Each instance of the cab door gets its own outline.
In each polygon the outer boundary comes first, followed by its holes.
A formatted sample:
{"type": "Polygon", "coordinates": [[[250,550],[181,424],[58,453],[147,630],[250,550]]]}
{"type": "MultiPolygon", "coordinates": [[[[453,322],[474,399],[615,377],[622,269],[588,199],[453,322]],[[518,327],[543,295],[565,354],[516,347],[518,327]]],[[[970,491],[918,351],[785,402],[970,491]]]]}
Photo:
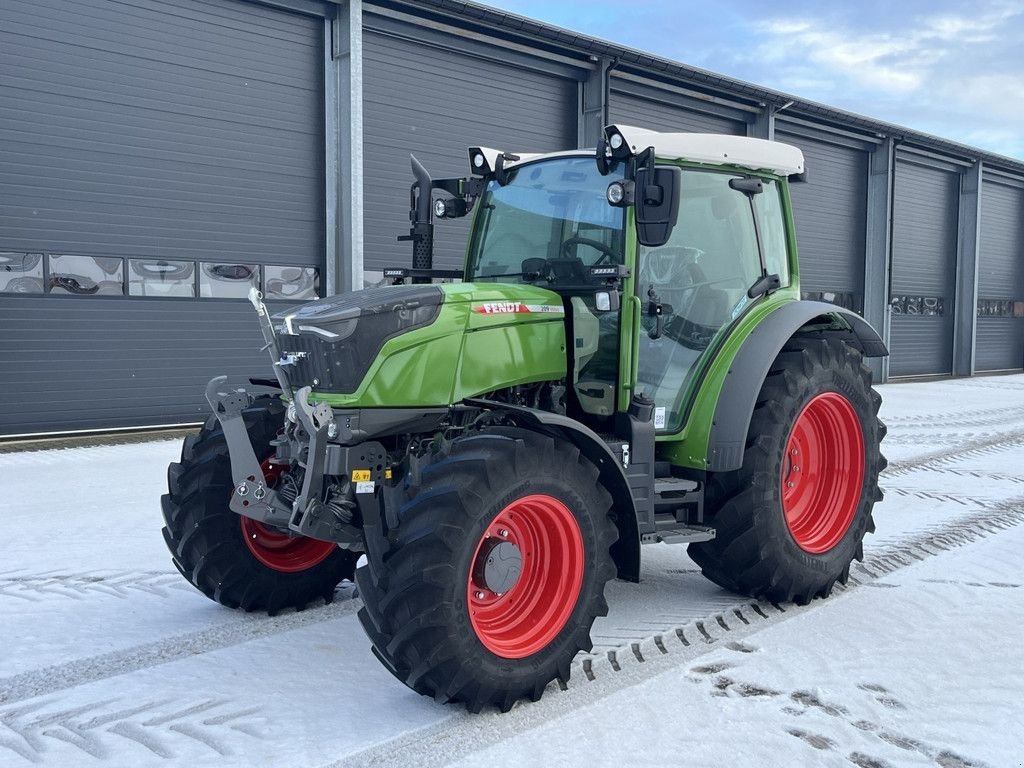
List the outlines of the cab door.
{"type": "Polygon", "coordinates": [[[642,308],[639,336],[636,391],[655,402],[655,429],[662,433],[677,433],[683,426],[684,398],[680,395],[687,387],[702,356],[707,353],[714,337],[749,305],[748,289],[764,275],[751,195],[729,187],[731,179],[739,178],[739,174],[702,170],[682,169],[678,218],[667,242],[659,247],[638,246],[635,286],[642,308]]]}

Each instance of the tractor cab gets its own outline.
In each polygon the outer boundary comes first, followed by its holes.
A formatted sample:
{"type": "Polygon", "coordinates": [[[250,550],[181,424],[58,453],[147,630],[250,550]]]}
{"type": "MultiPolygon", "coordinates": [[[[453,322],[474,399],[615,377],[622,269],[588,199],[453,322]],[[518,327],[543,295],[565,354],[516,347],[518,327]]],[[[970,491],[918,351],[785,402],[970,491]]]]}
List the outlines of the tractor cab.
{"type": "MultiPolygon", "coordinates": [[[[796,148],[756,139],[695,134],[661,134],[626,126],[609,126],[597,149],[539,155],[517,155],[486,148],[470,148],[472,178],[430,182],[440,192],[431,209],[441,219],[474,212],[465,270],[458,275],[467,282],[527,284],[561,295],[566,316],[568,368],[573,380],[565,398],[568,415],[600,431],[609,431],[615,412],[627,410],[634,396],[652,404],[654,428],[662,435],[678,434],[685,427],[686,415],[703,364],[713,358],[717,340],[729,336],[728,329],[763,297],[783,289],[798,297],[796,259],[788,209],[787,178],[803,172],[803,157],[796,148]]],[[[420,199],[414,186],[413,218],[420,199]]]]}

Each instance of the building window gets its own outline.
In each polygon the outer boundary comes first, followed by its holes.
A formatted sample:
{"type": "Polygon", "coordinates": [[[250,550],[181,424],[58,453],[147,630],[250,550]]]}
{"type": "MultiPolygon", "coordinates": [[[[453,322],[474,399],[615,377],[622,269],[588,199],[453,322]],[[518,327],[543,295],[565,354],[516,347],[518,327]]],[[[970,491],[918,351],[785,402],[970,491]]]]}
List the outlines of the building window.
{"type": "Polygon", "coordinates": [[[42,294],[44,289],[43,254],[31,253],[0,252],[0,293],[42,294]]]}
{"type": "Polygon", "coordinates": [[[129,295],[134,296],[157,297],[167,296],[180,297],[195,297],[195,263],[182,261],[130,259],[129,264],[129,295]]]}
{"type": "Polygon", "coordinates": [[[264,297],[269,300],[311,300],[319,298],[319,270],[312,267],[297,267],[271,266],[263,266],[264,276],[264,297]]]}
{"type": "Polygon", "coordinates": [[[199,283],[200,287],[200,296],[206,298],[246,298],[251,287],[259,287],[259,267],[255,265],[210,263],[202,263],[200,267],[199,283]]]}
{"type": "Polygon", "coordinates": [[[50,293],[82,295],[124,295],[124,273],[123,260],[119,258],[70,255],[49,255],[49,282],[48,289],[50,293]]]}

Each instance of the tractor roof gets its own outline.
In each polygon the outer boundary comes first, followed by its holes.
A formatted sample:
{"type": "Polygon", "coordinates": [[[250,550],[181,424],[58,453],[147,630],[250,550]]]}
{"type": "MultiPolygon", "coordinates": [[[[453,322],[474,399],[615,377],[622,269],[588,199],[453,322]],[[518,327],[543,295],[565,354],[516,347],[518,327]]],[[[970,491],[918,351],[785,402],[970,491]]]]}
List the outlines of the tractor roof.
{"type": "Polygon", "coordinates": [[[804,160],[802,151],[796,147],[778,142],[760,139],[727,135],[692,133],[662,133],[625,125],[612,125],[604,129],[610,141],[616,132],[621,135],[633,154],[638,154],[650,146],[654,146],[656,157],[664,159],[677,159],[710,164],[738,166],[755,170],[764,170],[785,176],[804,172],[804,160]]]}
{"type": "MultiPolygon", "coordinates": [[[[609,140],[615,133],[620,135],[632,154],[638,154],[653,145],[656,155],[659,159],[676,159],[708,164],[735,166],[787,176],[804,172],[804,159],[801,149],[780,142],[728,135],[692,133],[663,133],[626,125],[610,125],[605,130],[609,140]]],[[[507,167],[550,157],[577,155],[587,150],[575,150],[564,152],[536,154],[521,153],[518,161],[507,163],[507,167]]],[[[496,155],[498,151],[481,148],[496,155]]]]}

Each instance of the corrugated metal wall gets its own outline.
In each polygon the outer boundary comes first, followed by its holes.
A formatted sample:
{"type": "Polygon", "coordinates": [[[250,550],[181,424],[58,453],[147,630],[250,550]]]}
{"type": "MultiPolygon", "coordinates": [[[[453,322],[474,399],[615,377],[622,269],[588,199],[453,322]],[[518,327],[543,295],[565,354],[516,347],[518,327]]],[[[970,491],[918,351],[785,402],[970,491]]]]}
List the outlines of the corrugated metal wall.
{"type": "MultiPolygon", "coordinates": [[[[140,0],[130,3],[96,0],[6,0],[0,10],[0,252],[173,260],[200,262],[320,266],[324,252],[323,20],[233,0],[140,0]]],[[[202,410],[202,385],[214,374],[266,371],[254,319],[243,300],[54,294],[37,296],[0,295],[0,384],[20,405],[0,411],[0,434],[195,420],[202,410]]],[[[128,280],[123,261],[111,262],[110,291],[121,293],[128,280]]]]}
{"type": "Polygon", "coordinates": [[[746,135],[746,123],[735,111],[680,94],[612,76],[609,104],[610,121],[660,131],[714,133],[746,135]]]}
{"type": "MultiPolygon", "coordinates": [[[[408,234],[409,189],[412,179],[408,154],[413,153],[434,178],[465,176],[469,173],[468,146],[481,145],[509,151],[554,151],[576,147],[579,80],[544,71],[545,63],[537,59],[534,67],[519,65],[499,49],[473,53],[425,44],[415,39],[418,30],[369,13],[365,18],[364,51],[364,264],[366,271],[411,264],[411,244],[396,242],[396,236],[408,234]]],[[[436,222],[434,267],[459,268],[464,262],[469,217],[436,222]]]]}
{"type": "Polygon", "coordinates": [[[956,276],[957,230],[960,176],[956,169],[909,153],[897,152],[894,184],[891,285],[890,376],[949,374],[952,370],[954,307],[956,276]]]}
{"type": "Polygon", "coordinates": [[[827,137],[813,138],[805,133],[788,130],[781,120],[775,132],[777,140],[799,147],[804,152],[808,181],[791,185],[800,260],[800,277],[802,290],[810,298],[835,302],[859,312],[863,312],[868,153],[862,149],[830,141],[827,137]]]}
{"type": "Polygon", "coordinates": [[[975,362],[977,371],[1014,370],[1024,368],[1024,188],[1004,183],[997,177],[986,176],[983,185],[978,277],[979,316],[977,320],[975,362]]]}

